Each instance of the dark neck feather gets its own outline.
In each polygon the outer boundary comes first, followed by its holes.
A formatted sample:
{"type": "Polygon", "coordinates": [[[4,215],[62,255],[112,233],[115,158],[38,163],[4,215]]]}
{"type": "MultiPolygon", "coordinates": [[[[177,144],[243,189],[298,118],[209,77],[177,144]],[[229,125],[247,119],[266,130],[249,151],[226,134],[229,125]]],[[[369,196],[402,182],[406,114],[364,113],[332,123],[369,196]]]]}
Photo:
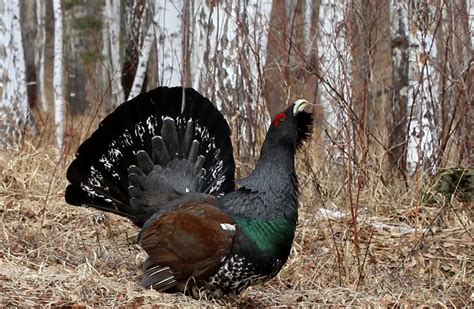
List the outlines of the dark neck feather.
{"type": "Polygon", "coordinates": [[[296,173],[294,163],[294,159],[296,148],[295,143],[287,140],[278,139],[278,136],[271,135],[269,134],[266,138],[261,151],[260,157],[253,172],[248,176],[239,182],[238,184],[252,191],[267,192],[270,190],[276,190],[290,193],[296,190],[296,173]]]}
{"type": "Polygon", "coordinates": [[[224,206],[231,215],[236,216],[241,216],[249,218],[258,218],[264,220],[272,220],[278,218],[283,219],[287,219],[295,224],[297,220],[297,209],[298,183],[294,163],[295,147],[284,147],[270,143],[268,138],[262,148],[262,152],[254,170],[250,175],[237,183],[241,188],[221,198],[225,206],[224,206]]]}

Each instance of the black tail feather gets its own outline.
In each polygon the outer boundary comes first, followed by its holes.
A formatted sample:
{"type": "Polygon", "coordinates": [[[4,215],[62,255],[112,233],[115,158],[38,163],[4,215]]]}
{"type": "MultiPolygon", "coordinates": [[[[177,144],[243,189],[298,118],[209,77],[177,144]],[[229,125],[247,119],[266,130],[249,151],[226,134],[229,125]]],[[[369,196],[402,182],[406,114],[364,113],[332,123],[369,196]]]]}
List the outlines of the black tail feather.
{"type": "Polygon", "coordinates": [[[152,171],[154,167],[154,163],[153,162],[146,152],[142,150],[139,150],[136,154],[136,158],[138,163],[138,167],[146,174],[148,174],[152,171]]]}
{"type": "Polygon", "coordinates": [[[183,140],[181,143],[182,146],[181,153],[185,154],[189,152],[191,145],[192,145],[194,136],[193,137],[194,132],[194,128],[193,121],[188,121],[187,125],[186,126],[185,132],[183,136],[183,140]]]}
{"type": "Polygon", "coordinates": [[[70,184],[66,190],[65,199],[69,204],[90,206],[127,217],[139,225],[143,224],[143,217],[148,217],[150,203],[159,203],[181,193],[182,186],[192,185],[197,192],[220,195],[233,190],[235,165],[233,159],[229,127],[222,115],[211,102],[192,89],[160,87],[139,96],[121,105],[103,120],[96,131],[80,147],[66,174],[70,184]],[[150,187],[159,184],[172,184],[168,197],[155,196],[159,190],[166,190],[166,185],[160,189],[150,187]],[[172,164],[178,164],[173,169],[172,164]],[[185,161],[180,163],[175,160],[185,161]]]}
{"type": "Polygon", "coordinates": [[[195,141],[193,141],[189,150],[188,158],[187,160],[191,162],[194,162],[197,158],[200,145],[199,142],[195,141]]]}
{"type": "Polygon", "coordinates": [[[153,159],[153,161],[160,165],[164,165],[170,161],[170,157],[166,148],[166,146],[161,136],[156,136],[152,138],[153,159]]]}
{"type": "Polygon", "coordinates": [[[168,152],[171,158],[172,159],[176,159],[179,154],[179,144],[177,132],[176,125],[173,119],[169,118],[164,118],[162,126],[161,135],[163,138],[165,143],[168,147],[168,152]]]}

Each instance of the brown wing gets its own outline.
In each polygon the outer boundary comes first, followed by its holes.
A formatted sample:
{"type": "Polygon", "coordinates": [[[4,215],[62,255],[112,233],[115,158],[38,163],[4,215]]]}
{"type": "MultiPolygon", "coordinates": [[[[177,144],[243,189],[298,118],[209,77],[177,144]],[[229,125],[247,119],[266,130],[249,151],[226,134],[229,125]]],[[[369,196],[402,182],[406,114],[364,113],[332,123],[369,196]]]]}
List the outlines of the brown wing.
{"type": "Polygon", "coordinates": [[[140,244],[149,256],[144,266],[144,276],[141,285],[147,288],[152,287],[157,290],[163,291],[181,285],[185,285],[190,278],[197,280],[210,275],[217,270],[226,256],[230,251],[234,229],[234,223],[231,217],[216,207],[218,201],[214,199],[203,203],[190,203],[182,205],[175,210],[163,215],[141,232],[140,244]]]}

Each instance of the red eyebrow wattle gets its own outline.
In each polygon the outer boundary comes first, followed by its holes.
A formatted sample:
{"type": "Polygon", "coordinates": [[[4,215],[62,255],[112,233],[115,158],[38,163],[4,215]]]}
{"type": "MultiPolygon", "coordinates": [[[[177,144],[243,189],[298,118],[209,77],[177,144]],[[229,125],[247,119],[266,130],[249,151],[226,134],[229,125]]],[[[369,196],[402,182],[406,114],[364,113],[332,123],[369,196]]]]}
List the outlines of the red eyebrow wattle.
{"type": "Polygon", "coordinates": [[[276,129],[279,126],[280,122],[286,118],[286,115],[283,113],[281,113],[277,115],[273,121],[273,124],[276,129]]]}

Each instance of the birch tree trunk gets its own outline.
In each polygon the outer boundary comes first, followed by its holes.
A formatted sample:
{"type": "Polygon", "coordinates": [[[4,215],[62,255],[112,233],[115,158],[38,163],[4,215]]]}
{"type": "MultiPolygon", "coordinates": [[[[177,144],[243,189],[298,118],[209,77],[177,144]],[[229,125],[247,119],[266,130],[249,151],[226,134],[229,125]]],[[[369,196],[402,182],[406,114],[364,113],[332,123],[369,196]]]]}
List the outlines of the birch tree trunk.
{"type": "Polygon", "coordinates": [[[112,107],[116,107],[124,101],[124,97],[123,88],[121,82],[121,52],[120,39],[121,33],[120,29],[121,17],[121,0],[106,0],[104,13],[105,17],[104,34],[103,36],[104,54],[106,58],[106,71],[107,77],[111,85],[111,88],[113,100],[112,107]]]}
{"type": "MultiPolygon", "coordinates": [[[[159,33],[159,30],[157,26],[159,22],[159,1],[155,1],[152,14],[153,18],[151,24],[149,25],[141,47],[139,51],[138,63],[131,89],[127,100],[129,100],[136,96],[140,93],[144,86],[144,82],[146,74],[151,48],[154,41],[157,33],[159,33]]],[[[166,19],[171,19],[174,17],[167,16],[166,19]]]]}
{"type": "Polygon", "coordinates": [[[18,0],[0,0],[0,137],[0,149],[7,149],[16,148],[21,141],[25,129],[31,127],[30,116],[30,111],[28,103],[26,81],[26,70],[20,21],[20,4],[18,0]]]}
{"type": "Polygon", "coordinates": [[[124,9],[125,13],[125,24],[124,28],[125,36],[125,49],[122,70],[122,77],[121,81],[124,93],[124,97],[128,97],[132,87],[137,67],[139,54],[139,50],[142,45],[143,37],[143,23],[145,18],[146,0],[140,0],[134,1],[130,0],[126,0],[124,9]]]}
{"type": "Polygon", "coordinates": [[[204,5],[194,5],[194,11],[189,16],[197,16],[185,22],[185,27],[190,27],[193,39],[190,49],[194,52],[191,56],[190,73],[193,86],[197,88],[219,106],[226,115],[234,116],[230,122],[233,126],[232,130],[235,143],[235,152],[243,158],[255,157],[268,120],[268,113],[262,97],[263,64],[265,63],[265,47],[267,43],[267,28],[270,5],[260,1],[243,0],[239,1],[222,1],[218,3],[208,2],[204,5]]]}
{"type": "Polygon", "coordinates": [[[408,95],[409,99],[407,108],[409,116],[408,120],[407,163],[410,170],[415,171],[422,167],[433,168],[436,164],[434,157],[438,148],[436,144],[439,140],[443,125],[441,124],[446,116],[445,99],[444,91],[437,84],[437,73],[434,69],[432,61],[440,51],[435,41],[440,32],[439,21],[435,21],[435,15],[441,16],[436,12],[440,7],[433,3],[421,2],[408,2],[411,6],[409,12],[410,28],[409,37],[412,56],[410,63],[410,85],[408,95]]]}
{"type": "Polygon", "coordinates": [[[37,93],[36,97],[40,106],[41,106],[43,112],[47,112],[49,108],[49,105],[46,98],[45,87],[46,76],[45,71],[45,58],[46,36],[45,26],[46,5],[46,1],[42,0],[36,0],[36,25],[37,23],[36,41],[35,45],[36,47],[36,51],[34,57],[35,64],[36,70],[36,80],[37,88],[36,86],[37,93]]]}
{"type": "Polygon", "coordinates": [[[407,6],[403,3],[398,2],[393,4],[392,13],[392,62],[393,70],[392,74],[393,84],[392,91],[391,110],[388,114],[388,135],[389,133],[387,157],[389,170],[396,170],[399,174],[404,175],[406,171],[407,156],[406,152],[407,148],[407,131],[408,117],[407,110],[409,79],[409,70],[410,56],[408,32],[408,15],[407,6]]]}
{"type": "MultiPolygon", "coordinates": [[[[340,0],[336,1],[328,0],[322,0],[320,6],[320,16],[319,23],[315,26],[319,28],[316,45],[318,50],[318,67],[315,73],[320,79],[320,104],[328,111],[323,119],[326,121],[328,130],[334,142],[345,141],[344,144],[351,140],[349,115],[344,108],[348,101],[351,91],[351,78],[352,72],[349,65],[352,61],[350,34],[347,32],[348,8],[346,1],[340,0]],[[347,25],[343,28],[339,25],[347,25]]],[[[339,147],[329,147],[326,150],[330,156],[338,157],[345,152],[344,149],[339,149],[339,147]]]]}
{"type": "Polygon", "coordinates": [[[63,88],[63,18],[61,6],[61,0],[53,0],[53,6],[55,26],[54,55],[54,69],[53,78],[54,96],[55,118],[55,125],[56,129],[55,133],[56,137],[56,146],[58,150],[62,150],[64,139],[64,111],[63,88]]]}
{"type": "Polygon", "coordinates": [[[182,60],[183,56],[182,43],[183,38],[182,31],[182,18],[181,13],[184,4],[182,0],[176,0],[172,1],[166,1],[159,4],[155,4],[155,15],[158,25],[159,31],[154,32],[157,51],[158,51],[158,79],[160,85],[169,86],[178,86],[183,84],[183,72],[185,71],[182,60]]]}

